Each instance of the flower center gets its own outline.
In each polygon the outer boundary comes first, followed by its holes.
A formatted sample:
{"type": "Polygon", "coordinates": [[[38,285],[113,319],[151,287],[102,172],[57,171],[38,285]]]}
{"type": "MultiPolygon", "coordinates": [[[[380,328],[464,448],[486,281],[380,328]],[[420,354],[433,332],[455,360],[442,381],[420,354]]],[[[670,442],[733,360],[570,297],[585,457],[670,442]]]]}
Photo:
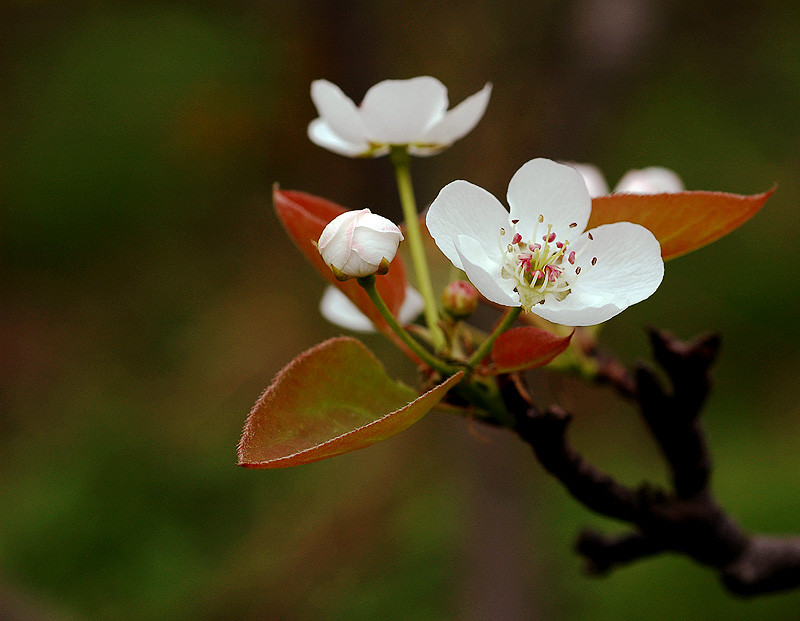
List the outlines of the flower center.
{"type": "MultiPolygon", "coordinates": [[[[513,227],[512,231],[500,230],[500,244],[503,258],[502,269],[502,276],[516,281],[515,291],[519,293],[521,304],[527,311],[537,304],[544,304],[549,299],[560,301],[564,299],[571,293],[571,289],[581,271],[581,267],[576,265],[576,252],[570,249],[570,242],[566,239],[558,240],[550,225],[545,225],[543,216],[539,215],[531,240],[525,240],[517,230],[518,219],[510,221],[513,227]]],[[[575,228],[578,224],[572,223],[569,228],[575,228]]]]}

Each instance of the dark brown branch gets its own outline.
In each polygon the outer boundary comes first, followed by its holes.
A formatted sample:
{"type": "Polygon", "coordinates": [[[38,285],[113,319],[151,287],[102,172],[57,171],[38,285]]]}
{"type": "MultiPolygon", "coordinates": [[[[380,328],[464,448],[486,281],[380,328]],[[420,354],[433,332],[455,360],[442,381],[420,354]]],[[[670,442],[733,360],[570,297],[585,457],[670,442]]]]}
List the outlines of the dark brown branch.
{"type": "Polygon", "coordinates": [[[566,430],[571,418],[569,414],[556,406],[544,412],[540,412],[530,409],[528,417],[518,420],[517,432],[532,445],[537,457],[547,470],[557,475],[559,479],[576,498],[594,511],[626,521],[634,519],[636,511],[636,494],[612,479],[609,475],[594,467],[574,450],[566,441],[566,430]]]}
{"type": "Polygon", "coordinates": [[[624,396],[633,399],[662,451],[672,474],[673,490],[669,492],[647,486],[634,490],[622,485],[587,461],[569,444],[566,433],[571,416],[556,405],[542,412],[534,405],[526,388],[517,376],[502,385],[508,409],[515,416],[517,434],[530,445],[545,468],[563,483],[575,498],[595,512],[630,523],[634,530],[621,536],[609,537],[591,531],[582,533],[576,548],[586,559],[590,573],[603,574],[618,566],[665,551],[680,552],[718,570],[723,583],[733,594],[752,595],[800,587],[800,538],[784,538],[747,534],[716,502],[709,488],[711,461],[699,415],[711,388],[709,372],[719,350],[719,338],[711,335],[684,344],[667,333],[651,330],[650,336],[655,358],[669,381],[666,387],[655,370],[641,365],[633,375],[613,359],[600,359],[600,375],[624,396]]]}
{"type": "Polygon", "coordinates": [[[662,552],[664,548],[651,538],[647,537],[640,533],[634,532],[615,537],[610,537],[591,530],[587,530],[580,534],[576,546],[576,550],[587,559],[586,572],[595,575],[603,575],[618,565],[650,556],[662,552]]]}

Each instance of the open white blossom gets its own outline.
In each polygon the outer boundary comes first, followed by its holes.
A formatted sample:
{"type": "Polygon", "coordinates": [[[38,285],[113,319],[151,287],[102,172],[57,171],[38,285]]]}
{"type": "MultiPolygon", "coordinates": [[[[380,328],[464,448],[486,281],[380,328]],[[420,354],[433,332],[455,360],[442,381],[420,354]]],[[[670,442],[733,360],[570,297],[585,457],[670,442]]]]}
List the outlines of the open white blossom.
{"type": "MultiPolygon", "coordinates": [[[[662,167],[646,167],[648,168],[630,170],[624,175],[614,189],[613,193],[642,194],[676,193],[684,191],[685,187],[679,176],[672,170],[662,167]]],[[[569,165],[576,169],[583,177],[592,198],[609,194],[609,187],[600,169],[594,165],[590,164],[569,162],[569,165]]]]}
{"type": "Polygon", "coordinates": [[[542,159],[535,159],[522,166],[511,179],[507,195],[510,214],[491,193],[465,181],[455,181],[443,188],[429,209],[426,219],[427,226],[437,245],[456,267],[464,270],[477,289],[490,301],[507,306],[520,306],[552,322],[572,326],[594,325],[606,321],[628,307],[651,296],[661,283],[664,269],[658,242],[651,232],[639,225],[626,222],[606,224],[584,233],[591,211],[591,198],[582,177],[573,167],[542,159]]]}
{"type": "Polygon", "coordinates": [[[357,211],[348,211],[334,218],[324,229],[319,239],[317,247],[325,263],[330,267],[337,279],[344,280],[354,277],[362,277],[374,274],[385,274],[396,254],[399,243],[403,238],[402,232],[397,225],[382,216],[372,213],[368,208],[357,211]]]}
{"type": "Polygon", "coordinates": [[[410,154],[421,156],[432,155],[448,147],[471,131],[483,117],[491,92],[491,84],[486,84],[482,90],[471,96],[449,111],[447,89],[439,80],[427,75],[406,80],[387,80],[371,86],[359,107],[334,84],[326,80],[315,80],[311,86],[311,96],[320,116],[308,126],[308,137],[317,145],[342,155],[353,157],[375,157],[388,154],[392,146],[405,146],[410,154]]]}
{"type": "MultiPolygon", "coordinates": [[[[339,289],[332,285],[327,287],[320,301],[320,311],[324,318],[336,325],[352,331],[366,333],[375,331],[375,327],[371,320],[339,289]]],[[[405,298],[398,311],[397,320],[402,325],[410,324],[421,314],[424,308],[424,301],[420,293],[408,284],[405,291],[405,298]]]]}

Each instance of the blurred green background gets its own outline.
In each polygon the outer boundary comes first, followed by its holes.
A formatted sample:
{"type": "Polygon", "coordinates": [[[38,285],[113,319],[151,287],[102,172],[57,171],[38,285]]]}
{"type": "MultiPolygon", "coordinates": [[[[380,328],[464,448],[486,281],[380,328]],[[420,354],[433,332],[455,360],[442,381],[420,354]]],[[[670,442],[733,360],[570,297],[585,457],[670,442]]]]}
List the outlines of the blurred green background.
{"type": "MultiPolygon", "coordinates": [[[[513,171],[533,156],[597,163],[613,185],[627,169],[661,164],[677,170],[689,188],[757,194],[777,183],[779,189],[756,219],[718,243],[668,264],[664,284],[653,297],[608,323],[601,342],[629,361],[648,355],[643,327],[653,323],[685,337],[717,329],[725,336],[715,392],[705,415],[721,503],[749,529],[800,532],[800,444],[797,204],[800,193],[800,5],[794,2],[611,0],[424,3],[417,0],[323,0],[162,2],[6,0],[0,8],[0,561],[0,619],[797,619],[800,591],[745,601],[728,597],[712,573],[678,556],[663,556],[627,567],[602,580],[586,578],[571,546],[583,525],[619,529],[575,504],[510,433],[469,427],[463,420],[434,414],[388,443],[294,470],[248,471],[235,467],[235,449],[245,416],[274,373],[300,351],[341,331],[318,317],[315,306],[324,287],[279,228],[269,202],[272,183],[325,196],[352,208],[368,207],[398,220],[400,212],[388,161],[351,161],[311,145],[304,132],[315,113],[307,91],[313,78],[329,78],[358,101],[369,86],[383,79],[432,74],[448,85],[454,104],[493,81],[494,91],[486,116],[474,132],[442,155],[414,162],[418,201],[425,205],[451,180],[464,177],[502,197],[513,171]]],[[[554,397],[575,411],[574,443],[590,457],[628,483],[665,480],[662,463],[633,411],[606,393],[542,372],[532,378],[543,401],[554,397]]],[[[395,376],[411,377],[412,370],[375,336],[364,338],[395,376]]]]}

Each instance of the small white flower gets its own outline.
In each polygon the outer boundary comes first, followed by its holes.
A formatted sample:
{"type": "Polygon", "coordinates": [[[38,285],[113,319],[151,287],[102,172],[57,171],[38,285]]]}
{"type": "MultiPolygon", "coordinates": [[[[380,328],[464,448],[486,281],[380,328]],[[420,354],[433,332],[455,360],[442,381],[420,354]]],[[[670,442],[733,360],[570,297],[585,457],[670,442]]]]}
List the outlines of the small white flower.
{"type": "Polygon", "coordinates": [[[582,177],[573,167],[538,158],[523,165],[510,181],[507,197],[510,214],[495,197],[481,188],[465,181],[455,181],[443,188],[429,209],[426,219],[427,226],[437,245],[456,267],[464,270],[472,282],[487,299],[501,305],[520,306],[552,322],[572,326],[593,325],[606,321],[628,307],[649,297],[661,283],[664,268],[657,239],[644,227],[627,222],[608,224],[584,233],[591,211],[591,199],[582,177]]]}
{"type": "Polygon", "coordinates": [[[324,229],[319,239],[317,247],[325,263],[330,267],[337,279],[344,280],[353,277],[362,277],[377,273],[385,274],[396,254],[399,242],[404,238],[399,227],[384,217],[371,213],[368,208],[358,211],[348,211],[334,218],[324,229]]]}
{"type": "Polygon", "coordinates": [[[639,170],[630,170],[624,175],[615,188],[614,193],[643,194],[676,193],[685,189],[681,179],[676,173],[669,169],[662,167],[649,167],[639,170]]]}
{"type": "MultiPolygon", "coordinates": [[[[334,324],[352,331],[366,333],[375,331],[374,325],[370,320],[340,289],[332,285],[327,287],[320,301],[320,311],[324,318],[334,324]]],[[[422,312],[424,308],[424,301],[420,293],[411,286],[407,286],[405,292],[405,298],[398,311],[397,319],[402,326],[412,323],[422,312]]]]}
{"type": "Polygon", "coordinates": [[[308,137],[317,145],[342,155],[353,157],[375,157],[387,154],[393,146],[406,146],[409,153],[421,156],[432,155],[448,147],[471,131],[483,116],[491,93],[491,84],[487,83],[483,89],[448,111],[447,89],[439,80],[426,76],[404,80],[387,80],[370,87],[359,107],[344,94],[339,87],[326,80],[312,81],[311,96],[320,116],[308,126],[308,137]]]}
{"type": "MultiPolygon", "coordinates": [[[[614,189],[614,193],[643,194],[675,193],[684,191],[685,188],[681,179],[674,171],[663,167],[646,167],[648,168],[630,170],[625,174],[614,189]]],[[[609,187],[600,169],[592,164],[574,163],[570,162],[569,165],[576,169],[583,177],[592,198],[603,196],[609,194],[609,187]]]]}

